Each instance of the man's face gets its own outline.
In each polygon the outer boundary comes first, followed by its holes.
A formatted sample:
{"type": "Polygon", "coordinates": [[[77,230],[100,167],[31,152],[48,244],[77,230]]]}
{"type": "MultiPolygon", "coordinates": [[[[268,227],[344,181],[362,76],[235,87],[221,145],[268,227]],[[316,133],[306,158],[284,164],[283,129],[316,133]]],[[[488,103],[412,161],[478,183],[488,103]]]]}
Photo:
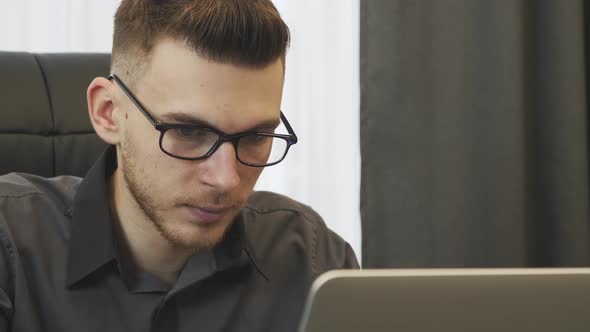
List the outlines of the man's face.
{"type": "MultiPolygon", "coordinates": [[[[118,171],[129,196],[139,208],[140,218],[150,220],[162,236],[172,244],[199,250],[209,248],[218,243],[251,193],[262,169],[243,165],[237,161],[233,145],[227,141],[209,158],[196,161],[176,159],[165,154],[160,150],[158,142],[160,134],[128,99],[121,92],[118,105],[121,109],[122,139],[118,147],[118,171]]],[[[167,123],[205,123],[229,134],[251,130],[262,123],[267,123],[279,120],[283,80],[282,64],[280,60],[262,69],[254,69],[218,63],[205,59],[186,47],[184,43],[169,39],[163,39],[154,47],[150,64],[131,89],[147,110],[156,120],[167,123]]]]}

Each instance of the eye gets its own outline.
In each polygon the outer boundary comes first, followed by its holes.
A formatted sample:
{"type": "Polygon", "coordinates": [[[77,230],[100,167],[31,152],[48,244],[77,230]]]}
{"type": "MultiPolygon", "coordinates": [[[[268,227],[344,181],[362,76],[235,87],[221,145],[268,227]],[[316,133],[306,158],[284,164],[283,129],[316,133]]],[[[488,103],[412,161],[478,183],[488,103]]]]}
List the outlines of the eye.
{"type": "Polygon", "coordinates": [[[270,136],[255,134],[251,134],[246,136],[242,137],[243,143],[250,145],[262,145],[272,140],[272,137],[270,136]]]}
{"type": "Polygon", "coordinates": [[[200,128],[186,127],[178,127],[180,128],[176,128],[172,129],[173,132],[175,136],[181,138],[194,139],[198,139],[207,137],[213,134],[209,132],[200,128]]]}

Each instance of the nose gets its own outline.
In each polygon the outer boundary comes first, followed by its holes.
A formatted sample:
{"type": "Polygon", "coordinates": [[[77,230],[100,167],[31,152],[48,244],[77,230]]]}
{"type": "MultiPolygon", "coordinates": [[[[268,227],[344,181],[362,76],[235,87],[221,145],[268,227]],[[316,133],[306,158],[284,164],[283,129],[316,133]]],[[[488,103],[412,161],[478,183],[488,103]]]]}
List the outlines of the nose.
{"type": "Polygon", "coordinates": [[[229,192],[238,186],[240,182],[240,177],[238,172],[239,162],[236,157],[235,149],[231,142],[224,142],[210,157],[204,160],[206,164],[206,171],[203,180],[206,184],[214,188],[220,192],[229,192]]]}

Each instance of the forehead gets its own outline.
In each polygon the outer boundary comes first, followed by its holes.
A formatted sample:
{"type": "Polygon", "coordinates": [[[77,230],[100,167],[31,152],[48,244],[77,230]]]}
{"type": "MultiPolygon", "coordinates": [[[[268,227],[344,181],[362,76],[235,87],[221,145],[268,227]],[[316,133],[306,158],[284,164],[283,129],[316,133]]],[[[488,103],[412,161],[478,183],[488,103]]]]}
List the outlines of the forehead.
{"type": "Polygon", "coordinates": [[[197,54],[183,43],[172,39],[164,39],[155,44],[150,57],[150,63],[136,85],[137,93],[154,117],[159,118],[169,113],[184,114],[190,118],[200,119],[226,132],[234,132],[279,118],[283,84],[283,67],[280,59],[263,68],[252,68],[220,63],[209,60],[197,54]]]}

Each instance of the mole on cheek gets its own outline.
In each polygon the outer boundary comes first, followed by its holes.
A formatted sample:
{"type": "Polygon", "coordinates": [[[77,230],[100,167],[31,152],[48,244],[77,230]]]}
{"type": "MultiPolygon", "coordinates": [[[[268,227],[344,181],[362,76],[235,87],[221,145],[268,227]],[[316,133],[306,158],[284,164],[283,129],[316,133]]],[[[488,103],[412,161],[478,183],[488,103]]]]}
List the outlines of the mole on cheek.
{"type": "Polygon", "coordinates": [[[128,113],[125,114],[125,119],[128,119],[128,113]]]}

